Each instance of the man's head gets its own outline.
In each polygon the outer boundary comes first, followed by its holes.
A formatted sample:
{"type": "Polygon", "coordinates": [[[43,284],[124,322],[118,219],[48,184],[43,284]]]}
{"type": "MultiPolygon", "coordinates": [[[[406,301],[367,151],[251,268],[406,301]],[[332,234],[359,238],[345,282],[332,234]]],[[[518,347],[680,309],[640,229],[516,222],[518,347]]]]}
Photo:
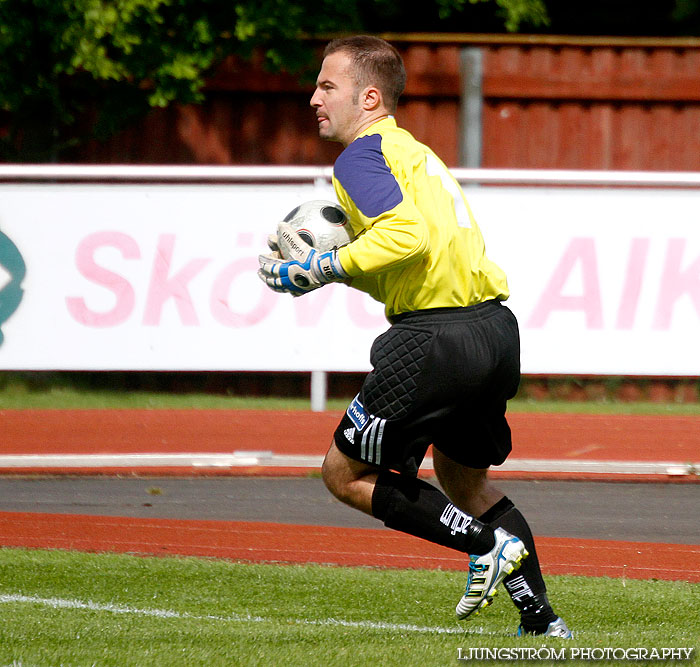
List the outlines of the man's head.
{"type": "Polygon", "coordinates": [[[395,113],[399,98],[404,89],[406,81],[406,74],[402,58],[396,49],[387,42],[377,37],[360,35],[333,40],[325,48],[324,57],[339,52],[343,52],[349,56],[354,77],[357,96],[365,88],[369,86],[376,86],[381,92],[384,104],[389,113],[395,113]]]}
{"type": "Polygon", "coordinates": [[[405,69],[400,55],[395,48],[383,40],[372,36],[355,36],[333,40],[327,45],[321,70],[311,104],[316,110],[319,123],[319,134],[323,138],[342,142],[346,145],[356,137],[358,133],[380,118],[396,111],[399,97],[403,91],[406,79],[405,69]]]}

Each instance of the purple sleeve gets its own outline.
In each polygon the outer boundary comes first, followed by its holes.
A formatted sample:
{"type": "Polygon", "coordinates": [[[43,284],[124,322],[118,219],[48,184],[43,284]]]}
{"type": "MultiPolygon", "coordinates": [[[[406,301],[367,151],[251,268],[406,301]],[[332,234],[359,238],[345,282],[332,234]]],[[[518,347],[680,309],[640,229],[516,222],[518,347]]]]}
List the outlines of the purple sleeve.
{"type": "Polygon", "coordinates": [[[397,181],[387,163],[381,148],[382,137],[378,133],[357,138],[339,156],[334,166],[335,177],[363,215],[369,218],[374,218],[394,208],[403,200],[403,194],[397,181]]]}

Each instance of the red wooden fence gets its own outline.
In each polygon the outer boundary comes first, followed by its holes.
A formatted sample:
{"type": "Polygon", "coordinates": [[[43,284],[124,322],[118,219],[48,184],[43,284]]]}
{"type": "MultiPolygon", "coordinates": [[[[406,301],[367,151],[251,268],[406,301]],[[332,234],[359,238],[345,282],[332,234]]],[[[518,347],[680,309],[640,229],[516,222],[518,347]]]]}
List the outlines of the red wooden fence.
{"type": "MultiPolygon", "coordinates": [[[[463,48],[479,48],[482,56],[482,167],[661,170],[700,170],[700,39],[608,39],[461,35],[388,35],[403,53],[408,71],[407,89],[397,118],[401,124],[435,149],[451,167],[460,165],[460,106],[463,92],[459,56],[463,48]]],[[[206,103],[154,111],[142,122],[103,145],[91,144],[67,157],[73,161],[103,163],[224,164],[331,164],[340,146],[319,141],[314,115],[308,104],[313,88],[287,76],[266,74],[259,67],[229,62],[208,83],[206,103]]]]}

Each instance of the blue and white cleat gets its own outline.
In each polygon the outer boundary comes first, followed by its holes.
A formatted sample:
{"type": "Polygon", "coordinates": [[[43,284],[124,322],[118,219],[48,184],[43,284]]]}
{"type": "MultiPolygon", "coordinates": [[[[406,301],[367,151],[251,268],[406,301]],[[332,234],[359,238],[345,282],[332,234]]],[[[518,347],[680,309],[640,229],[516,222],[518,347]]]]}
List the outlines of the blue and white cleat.
{"type": "Polygon", "coordinates": [[[474,555],[470,557],[469,568],[465,593],[455,608],[458,619],[463,620],[473,614],[478,614],[480,609],[489,605],[495,596],[497,587],[505,577],[520,567],[522,560],[529,555],[524,544],[520,539],[510,534],[501,528],[494,530],[495,544],[492,550],[486,554],[478,556],[474,555]]]}
{"type": "MultiPolygon", "coordinates": [[[[546,631],[537,635],[538,636],[555,637],[566,639],[573,639],[573,633],[567,626],[563,619],[559,617],[554,621],[549,624],[546,631]]],[[[517,636],[519,637],[530,634],[535,634],[537,633],[526,632],[522,625],[520,625],[517,632],[517,636]]]]}

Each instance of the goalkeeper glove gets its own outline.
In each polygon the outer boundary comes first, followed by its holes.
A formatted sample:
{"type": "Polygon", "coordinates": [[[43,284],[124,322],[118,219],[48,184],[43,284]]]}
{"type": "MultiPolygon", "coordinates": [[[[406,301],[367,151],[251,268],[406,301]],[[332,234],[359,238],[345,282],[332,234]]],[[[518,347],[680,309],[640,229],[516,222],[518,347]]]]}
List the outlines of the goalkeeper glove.
{"type": "Polygon", "coordinates": [[[279,250],[267,255],[259,256],[260,268],[257,275],[272,289],[278,292],[286,292],[298,296],[318,288],[328,283],[342,281],[349,277],[338,260],[337,251],[319,252],[310,246],[286,223],[280,223],[278,227],[277,244],[279,250]]]}

